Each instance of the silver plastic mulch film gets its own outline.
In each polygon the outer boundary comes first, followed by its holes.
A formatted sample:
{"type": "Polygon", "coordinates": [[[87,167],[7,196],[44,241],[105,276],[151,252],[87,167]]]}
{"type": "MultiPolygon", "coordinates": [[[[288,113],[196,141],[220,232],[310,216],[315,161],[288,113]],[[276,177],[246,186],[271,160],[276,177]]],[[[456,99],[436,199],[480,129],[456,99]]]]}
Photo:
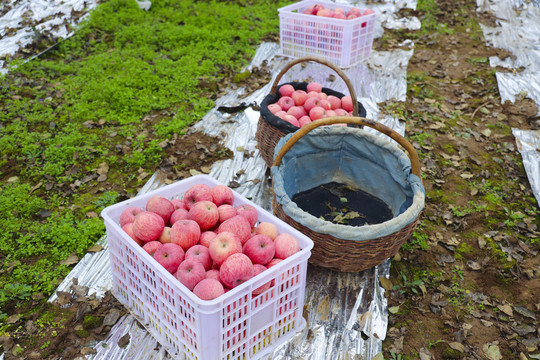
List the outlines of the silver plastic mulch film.
{"type": "MultiPolygon", "coordinates": [[[[494,56],[490,58],[490,65],[495,68],[500,66],[508,71],[497,71],[496,76],[502,103],[507,101],[515,102],[517,97],[527,97],[534,101],[538,109],[538,117],[540,114],[540,0],[509,0],[501,1],[477,0],[478,11],[489,12],[497,18],[495,27],[481,26],[488,45],[510,51],[513,55],[504,59],[494,56]]],[[[522,156],[524,167],[536,200],[540,205],[540,130],[526,130],[513,128],[512,132],[515,137],[518,150],[522,156]]]]}

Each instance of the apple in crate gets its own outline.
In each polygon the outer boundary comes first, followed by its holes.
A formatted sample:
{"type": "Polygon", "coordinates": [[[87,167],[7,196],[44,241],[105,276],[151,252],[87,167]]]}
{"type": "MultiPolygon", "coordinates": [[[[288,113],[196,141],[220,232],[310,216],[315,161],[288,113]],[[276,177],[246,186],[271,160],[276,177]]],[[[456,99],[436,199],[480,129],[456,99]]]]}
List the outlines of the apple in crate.
{"type": "Polygon", "coordinates": [[[251,261],[248,256],[242,253],[236,253],[229,256],[223,263],[220,268],[220,279],[223,284],[231,289],[247,281],[253,277],[254,270],[253,265],[251,261]]]}
{"type": "Polygon", "coordinates": [[[170,273],[173,274],[177,271],[179,266],[184,260],[185,254],[184,250],[180,246],[173,243],[167,243],[158,248],[153,255],[154,259],[170,273]]]}
{"type": "Polygon", "coordinates": [[[236,235],[241,242],[242,246],[251,236],[251,229],[252,227],[249,221],[239,212],[239,214],[231,218],[220,224],[217,230],[218,234],[225,232],[230,232],[236,235]]]}
{"type": "Polygon", "coordinates": [[[187,209],[183,200],[182,199],[174,198],[176,199],[172,199],[171,201],[173,204],[175,208],[175,210],[179,209],[183,209],[187,210],[187,209]]]}
{"type": "Polygon", "coordinates": [[[281,259],[285,259],[294,254],[300,251],[300,247],[297,239],[291,235],[286,233],[281,233],[274,239],[275,249],[275,257],[281,259]]]}
{"type": "Polygon", "coordinates": [[[155,255],[154,254],[157,250],[159,248],[163,245],[160,241],[150,241],[143,245],[142,248],[151,256],[155,255]]]}
{"type": "Polygon", "coordinates": [[[219,217],[219,222],[221,223],[237,215],[237,211],[235,207],[232,205],[227,204],[223,204],[218,207],[219,217]]]}
{"type": "Polygon", "coordinates": [[[172,242],[171,241],[171,235],[170,230],[172,229],[168,226],[165,226],[163,231],[158,241],[162,243],[163,244],[172,242]]]}
{"type": "Polygon", "coordinates": [[[195,221],[187,219],[188,220],[180,220],[174,223],[171,228],[171,242],[176,244],[182,247],[186,251],[192,246],[198,243],[201,231],[199,225],[195,221]]]}
{"type": "Polygon", "coordinates": [[[269,237],[273,240],[278,236],[279,232],[277,227],[275,224],[268,222],[260,222],[257,226],[255,232],[256,235],[265,235],[269,237]]]}
{"type": "Polygon", "coordinates": [[[185,193],[183,199],[185,205],[188,210],[190,209],[192,205],[199,201],[203,201],[204,200],[209,201],[213,200],[210,186],[203,184],[195,184],[188,189],[185,193]]]}
{"type": "Polygon", "coordinates": [[[149,199],[146,205],[146,211],[153,212],[161,216],[163,219],[166,225],[168,225],[171,214],[176,210],[172,202],[166,198],[162,196],[156,195],[149,199]]]}
{"type": "Polygon", "coordinates": [[[211,240],[217,236],[217,235],[218,234],[213,231],[208,230],[201,233],[199,240],[199,244],[204,246],[208,248],[210,244],[211,240]]]}
{"type": "Polygon", "coordinates": [[[175,276],[182,284],[192,291],[197,284],[205,278],[206,272],[203,265],[196,259],[185,259],[178,267],[175,276]]]}
{"type": "Polygon", "coordinates": [[[144,244],[144,242],[138,238],[137,237],[133,232],[133,223],[126,223],[122,228],[138,245],[143,246],[144,244]]]}
{"type": "Polygon", "coordinates": [[[138,214],[135,218],[133,222],[132,230],[136,237],[142,241],[147,242],[159,239],[163,230],[165,226],[165,222],[161,216],[157,214],[152,212],[147,211],[138,214]]]}
{"type": "Polygon", "coordinates": [[[242,245],[241,241],[234,233],[225,231],[219,233],[215,238],[211,240],[209,248],[209,252],[210,256],[214,262],[218,265],[222,265],[227,258],[233,254],[242,252],[242,245]]]}
{"type": "Polygon", "coordinates": [[[206,272],[205,278],[210,279],[214,279],[220,281],[219,273],[220,273],[218,269],[211,269],[206,272]]]}
{"type": "Polygon", "coordinates": [[[144,210],[139,207],[129,207],[122,211],[119,222],[121,228],[125,227],[123,226],[129,223],[133,223],[134,220],[136,216],[140,213],[144,212],[144,210]]]}
{"type": "Polygon", "coordinates": [[[275,252],[275,245],[273,240],[269,237],[265,235],[254,235],[244,244],[243,249],[243,253],[249,257],[253,264],[266,264],[274,258],[275,252]]]}
{"type": "Polygon", "coordinates": [[[207,278],[202,280],[195,286],[193,290],[194,294],[203,300],[212,300],[222,295],[225,291],[223,286],[219,280],[211,278],[207,278]]]}
{"type": "Polygon", "coordinates": [[[236,208],[238,215],[242,216],[247,219],[251,227],[253,227],[256,225],[258,218],[258,213],[256,208],[251,205],[247,204],[243,204],[236,207],[236,208]]]}
{"type": "MultiPolygon", "coordinates": [[[[271,281],[268,281],[268,282],[259,287],[252,292],[253,295],[258,295],[269,289],[271,285],[271,281]]],[[[253,267],[254,267],[254,271],[253,278],[268,269],[264,265],[258,264],[254,264],[253,267]]]]}
{"type": "Polygon", "coordinates": [[[180,220],[183,220],[188,219],[188,210],[184,208],[180,208],[178,209],[177,209],[172,213],[169,221],[171,226],[176,222],[180,220]]]}
{"type": "Polygon", "coordinates": [[[213,262],[210,256],[208,248],[202,245],[197,244],[193,246],[186,251],[185,255],[185,259],[194,259],[198,261],[202,264],[206,271],[210,270],[212,266],[213,262]]]}
{"type": "Polygon", "coordinates": [[[215,186],[211,188],[211,191],[213,200],[212,200],[215,205],[219,207],[220,205],[225,204],[233,205],[234,201],[234,195],[231,189],[225,185],[215,185],[215,186]]]}
{"type": "Polygon", "coordinates": [[[188,212],[188,219],[195,221],[199,226],[201,231],[212,229],[219,221],[219,216],[218,207],[211,201],[202,200],[204,201],[199,201],[193,204],[188,212]]]}

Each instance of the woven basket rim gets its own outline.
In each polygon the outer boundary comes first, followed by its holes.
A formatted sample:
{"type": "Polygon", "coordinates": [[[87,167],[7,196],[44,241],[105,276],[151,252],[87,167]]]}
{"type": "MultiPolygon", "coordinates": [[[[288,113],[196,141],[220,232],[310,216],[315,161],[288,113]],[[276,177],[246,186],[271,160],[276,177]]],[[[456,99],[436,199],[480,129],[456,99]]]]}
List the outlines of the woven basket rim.
{"type": "MultiPolygon", "coordinates": [[[[399,230],[398,224],[403,223],[402,227],[406,226],[415,220],[423,210],[425,202],[425,195],[423,186],[420,178],[411,173],[409,176],[419,180],[420,187],[417,187],[413,195],[413,202],[406,210],[399,215],[391,219],[381,223],[361,226],[356,226],[337,224],[316,217],[303,210],[285,193],[276,194],[276,181],[282,189],[284,180],[278,170],[278,166],[272,166],[271,170],[273,186],[273,191],[276,196],[276,202],[282,207],[285,214],[295,221],[311,229],[315,225],[318,230],[312,230],[319,233],[326,234],[340,239],[363,242],[374,238],[363,233],[379,232],[378,237],[388,236],[399,230]],[[345,239],[339,234],[352,232],[351,227],[357,230],[356,238],[345,239]],[[302,216],[302,220],[297,218],[288,211],[290,208],[302,216]],[[330,229],[328,228],[337,230],[337,233],[320,229],[330,229]],[[311,225],[305,223],[301,220],[309,221],[311,225]],[[279,198],[284,199],[284,201],[279,201],[279,198]]],[[[331,131],[352,131],[361,133],[368,141],[373,141],[394,148],[395,151],[402,153],[406,157],[403,151],[393,144],[389,142],[384,143],[383,139],[362,129],[355,128],[339,127],[331,131]]],[[[283,144],[293,134],[289,134],[280,139],[275,149],[275,153],[279,152],[280,143],[283,144]]],[[[313,130],[315,133],[329,131],[321,128],[313,130]]]]}

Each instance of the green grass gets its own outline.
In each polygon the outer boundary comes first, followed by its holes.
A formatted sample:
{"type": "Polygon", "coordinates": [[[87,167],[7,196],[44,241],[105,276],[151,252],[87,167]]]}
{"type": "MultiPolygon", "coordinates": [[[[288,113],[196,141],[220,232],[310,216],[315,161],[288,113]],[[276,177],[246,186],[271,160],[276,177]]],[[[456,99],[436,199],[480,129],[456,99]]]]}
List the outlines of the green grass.
{"type": "Polygon", "coordinates": [[[104,233],[103,220],[86,215],[90,212],[98,213],[105,207],[118,201],[118,192],[112,190],[88,197],[89,190],[101,187],[95,180],[83,181],[103,163],[109,164],[107,186],[133,193],[142,183],[136,176],[140,168],[151,174],[165,155],[158,144],[198,120],[215,105],[212,100],[216,88],[247,65],[264,36],[278,33],[279,23],[277,9],[287,3],[268,1],[246,2],[153,0],[150,11],[141,11],[134,0],[111,0],[99,5],[85,22],[79,26],[74,36],[64,41],[43,56],[28,62],[12,61],[11,72],[1,79],[0,92],[0,224],[0,308],[7,304],[28,300],[31,295],[40,292],[48,296],[71,269],[59,263],[73,253],[80,258],[104,233]],[[118,154],[116,145],[127,145],[130,151],[118,154]],[[144,118],[153,114],[160,114],[155,121],[144,118]]]}

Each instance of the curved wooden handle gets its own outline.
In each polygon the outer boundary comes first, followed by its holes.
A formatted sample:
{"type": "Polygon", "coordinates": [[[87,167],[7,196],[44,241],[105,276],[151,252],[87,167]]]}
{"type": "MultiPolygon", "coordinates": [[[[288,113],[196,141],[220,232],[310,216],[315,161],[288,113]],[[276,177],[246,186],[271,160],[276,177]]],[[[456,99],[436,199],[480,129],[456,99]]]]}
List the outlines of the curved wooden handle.
{"type": "Polygon", "coordinates": [[[420,178],[420,164],[418,155],[412,144],[401,135],[389,127],[380,123],[365,118],[341,116],[337,116],[317,120],[305,125],[295,132],[283,146],[279,151],[274,161],[273,166],[280,166],[283,157],[298,140],[315,128],[325,125],[330,125],[340,123],[349,123],[366,126],[370,127],[390,137],[406,149],[411,162],[411,172],[420,178]]]}
{"type": "Polygon", "coordinates": [[[303,57],[294,60],[287,64],[280,72],[275,79],[271,89],[270,93],[274,94],[281,79],[287,71],[295,65],[301,63],[310,61],[319,63],[323,65],[327,66],[334,70],[344,81],[347,87],[348,87],[349,93],[352,99],[353,107],[353,115],[358,117],[359,111],[358,102],[354,88],[350,80],[346,75],[341,69],[330,62],[320,58],[314,57],[303,57]]]}

